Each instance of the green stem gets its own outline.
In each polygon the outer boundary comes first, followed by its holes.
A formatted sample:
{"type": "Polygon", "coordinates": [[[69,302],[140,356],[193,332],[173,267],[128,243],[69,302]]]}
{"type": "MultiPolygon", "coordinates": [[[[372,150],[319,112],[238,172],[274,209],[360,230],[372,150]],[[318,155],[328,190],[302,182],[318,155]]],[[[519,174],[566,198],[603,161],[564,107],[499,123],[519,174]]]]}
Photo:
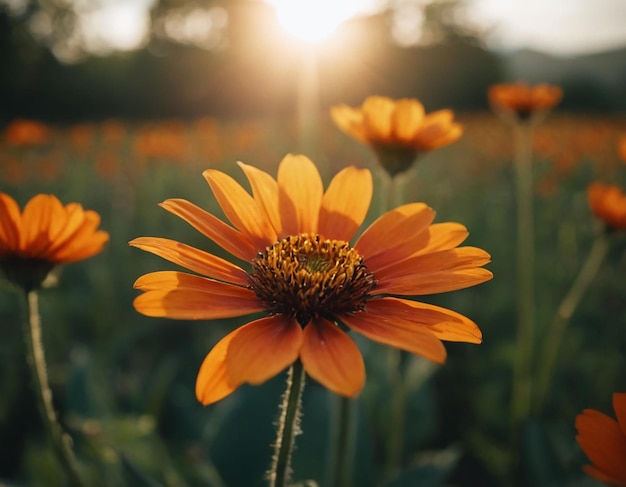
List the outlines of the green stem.
{"type": "Polygon", "coordinates": [[[532,389],[532,368],[534,341],[534,317],[535,307],[534,284],[534,231],[533,198],[532,145],[532,126],[528,123],[516,123],[515,128],[515,175],[517,206],[517,337],[516,347],[517,355],[515,359],[512,402],[511,408],[513,435],[516,436],[519,425],[530,413],[532,389]]]}
{"type": "Polygon", "coordinates": [[[300,434],[301,399],[305,380],[302,362],[298,360],[290,367],[287,382],[287,387],[280,406],[281,413],[279,421],[275,449],[269,474],[269,487],[287,487],[291,476],[291,460],[296,435],[300,434]]]}
{"type": "Polygon", "coordinates": [[[338,397],[338,424],[336,440],[334,448],[333,481],[332,485],[335,487],[351,487],[353,480],[353,468],[356,426],[355,401],[349,398],[343,397],[338,397]]]}
{"type": "Polygon", "coordinates": [[[49,386],[46,364],[41,333],[41,321],[38,308],[38,295],[36,291],[27,291],[26,296],[28,311],[28,318],[25,322],[25,334],[27,353],[27,361],[32,374],[33,383],[40,414],[53,445],[54,451],[66,475],[69,484],[73,487],[79,487],[83,485],[71,446],[71,439],[68,434],[64,432],[58,421],[52,402],[52,393],[49,386]]]}
{"type": "Polygon", "coordinates": [[[387,438],[387,448],[384,471],[386,479],[391,478],[396,471],[401,465],[403,451],[406,408],[406,393],[404,381],[403,366],[403,356],[407,353],[394,348],[389,348],[387,352],[389,379],[392,388],[391,395],[391,414],[389,420],[389,430],[387,438]]]}
{"type": "Polygon", "coordinates": [[[603,228],[598,232],[588,256],[579,273],[568,292],[562,300],[552,321],[545,340],[540,358],[538,371],[539,375],[535,401],[535,411],[540,412],[546,399],[554,373],[560,347],[569,322],[582,298],[597,274],[609,249],[609,241],[603,228]]]}

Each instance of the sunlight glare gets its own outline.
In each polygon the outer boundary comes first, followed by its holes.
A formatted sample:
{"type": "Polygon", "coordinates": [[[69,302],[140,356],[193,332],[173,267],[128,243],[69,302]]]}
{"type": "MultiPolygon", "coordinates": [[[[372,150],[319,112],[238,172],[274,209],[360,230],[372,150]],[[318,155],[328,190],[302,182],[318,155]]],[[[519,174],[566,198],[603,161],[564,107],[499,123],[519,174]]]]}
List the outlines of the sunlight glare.
{"type": "Polygon", "coordinates": [[[286,31],[302,40],[313,42],[319,42],[329,37],[337,28],[344,21],[360,13],[363,2],[358,0],[268,0],[275,8],[278,21],[286,31]]]}

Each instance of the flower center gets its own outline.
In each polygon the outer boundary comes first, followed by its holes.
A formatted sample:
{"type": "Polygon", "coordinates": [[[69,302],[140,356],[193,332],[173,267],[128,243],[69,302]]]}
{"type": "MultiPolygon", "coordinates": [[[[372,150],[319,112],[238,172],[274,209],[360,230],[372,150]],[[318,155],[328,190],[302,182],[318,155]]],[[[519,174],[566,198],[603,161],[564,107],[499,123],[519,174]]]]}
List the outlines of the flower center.
{"type": "Polygon", "coordinates": [[[367,272],[362,256],[346,242],[321,238],[315,234],[301,234],[294,236],[289,236],[277,242],[258,255],[252,262],[253,270],[250,276],[251,288],[270,313],[284,314],[295,318],[303,326],[307,324],[311,318],[320,316],[331,320],[337,313],[353,313],[363,309],[371,296],[370,292],[377,286],[372,273],[367,272]]]}

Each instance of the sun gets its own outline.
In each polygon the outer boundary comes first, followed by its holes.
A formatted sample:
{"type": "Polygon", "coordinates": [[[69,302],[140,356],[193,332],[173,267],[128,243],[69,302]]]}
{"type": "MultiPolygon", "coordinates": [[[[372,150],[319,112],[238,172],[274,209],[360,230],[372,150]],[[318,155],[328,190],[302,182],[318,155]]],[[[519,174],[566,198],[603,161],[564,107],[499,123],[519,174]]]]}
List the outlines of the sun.
{"type": "Polygon", "coordinates": [[[320,42],[330,37],[340,24],[346,20],[360,13],[364,2],[357,0],[266,0],[275,7],[278,21],[286,31],[300,39],[311,42],[320,42]]]}

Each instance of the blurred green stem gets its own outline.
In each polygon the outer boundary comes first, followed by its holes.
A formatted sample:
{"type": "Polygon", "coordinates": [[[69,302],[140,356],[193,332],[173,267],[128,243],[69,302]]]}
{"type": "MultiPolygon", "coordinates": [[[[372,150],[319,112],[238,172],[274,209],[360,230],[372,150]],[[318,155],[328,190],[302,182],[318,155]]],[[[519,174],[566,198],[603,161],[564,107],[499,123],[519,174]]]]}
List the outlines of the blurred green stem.
{"type": "Polygon", "coordinates": [[[338,397],[338,424],[336,440],[334,447],[333,480],[332,486],[337,487],[350,487],[352,484],[353,474],[354,454],[356,427],[356,413],[355,408],[356,404],[355,400],[344,397],[338,397]]]}
{"type": "Polygon", "coordinates": [[[390,479],[396,471],[401,466],[403,450],[406,409],[406,394],[403,370],[403,355],[407,353],[392,347],[387,350],[389,381],[391,385],[391,414],[389,420],[389,430],[387,438],[387,448],[384,471],[386,479],[390,479]]]}
{"type": "Polygon", "coordinates": [[[301,401],[305,381],[303,365],[298,359],[289,369],[286,391],[283,395],[282,402],[280,407],[281,413],[279,420],[275,449],[269,474],[270,487],[287,487],[290,481],[291,473],[291,458],[295,441],[295,436],[301,433],[300,427],[301,401]]]}
{"type": "Polygon", "coordinates": [[[534,268],[535,262],[534,247],[533,185],[532,150],[532,124],[523,122],[519,122],[514,125],[515,151],[514,159],[517,209],[517,320],[516,355],[515,359],[511,410],[513,437],[515,443],[520,423],[530,414],[532,390],[532,364],[533,360],[535,299],[534,292],[534,268]]]}
{"type": "Polygon", "coordinates": [[[594,242],[587,258],[579,273],[568,292],[561,302],[554,316],[544,342],[539,362],[537,386],[535,401],[535,411],[539,413],[544,406],[552,380],[559,350],[569,322],[582,298],[597,274],[605,258],[609,248],[609,241],[605,229],[601,228],[597,233],[594,242]]]}
{"type": "Polygon", "coordinates": [[[36,291],[27,291],[26,296],[28,311],[28,318],[25,322],[24,328],[27,353],[27,360],[31,373],[40,414],[53,445],[54,451],[66,475],[68,483],[73,487],[80,487],[84,485],[81,479],[78,468],[71,446],[71,439],[68,434],[64,432],[58,421],[52,402],[52,394],[49,384],[42,340],[41,321],[38,306],[38,295],[36,291]]]}

